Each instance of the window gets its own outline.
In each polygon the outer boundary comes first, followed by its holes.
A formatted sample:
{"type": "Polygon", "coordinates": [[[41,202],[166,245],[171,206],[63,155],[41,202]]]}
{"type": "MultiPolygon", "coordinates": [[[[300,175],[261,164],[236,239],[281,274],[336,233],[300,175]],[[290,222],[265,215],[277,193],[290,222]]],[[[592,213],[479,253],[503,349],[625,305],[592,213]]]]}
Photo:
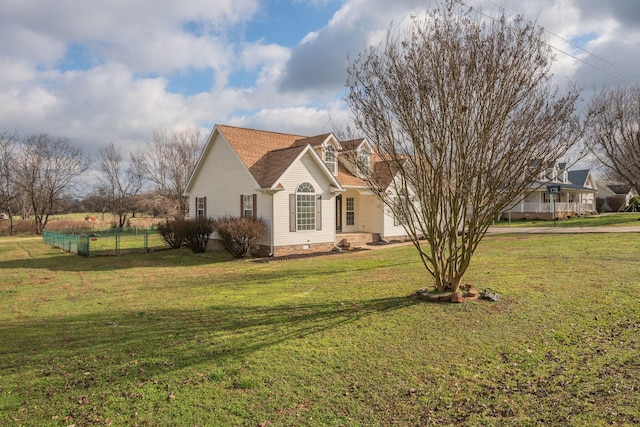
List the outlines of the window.
{"type": "Polygon", "coordinates": [[[197,197],[195,198],[196,210],[196,218],[205,218],[206,216],[206,197],[202,197],[202,198],[197,197]]]}
{"type": "Polygon", "coordinates": [[[369,162],[369,154],[366,150],[362,148],[358,150],[357,157],[357,173],[361,176],[365,176],[369,174],[370,165],[369,162]]]}
{"type": "Polygon", "coordinates": [[[393,226],[400,226],[407,223],[406,218],[408,211],[407,203],[409,203],[409,199],[405,196],[401,197],[393,197],[393,208],[392,212],[393,218],[393,226]]]}
{"type": "Polygon", "coordinates": [[[315,190],[311,184],[305,182],[298,186],[296,194],[296,229],[300,231],[307,230],[315,230],[316,228],[315,222],[316,204],[316,199],[315,190]]]}
{"type": "Polygon", "coordinates": [[[252,194],[250,195],[241,195],[240,205],[241,209],[240,216],[246,218],[253,219],[257,219],[256,210],[256,204],[257,194],[252,194]]]}
{"type": "Polygon", "coordinates": [[[346,200],[346,225],[355,225],[355,202],[353,197],[347,197],[346,200]]]}
{"type": "Polygon", "coordinates": [[[335,147],[331,146],[333,145],[329,145],[324,149],[325,161],[324,159],[325,164],[330,171],[335,175],[336,173],[336,152],[335,147]]]}
{"type": "Polygon", "coordinates": [[[289,194],[289,231],[294,232],[299,231],[314,230],[318,231],[322,230],[322,194],[316,194],[313,185],[306,182],[298,186],[295,193],[289,194]]]}

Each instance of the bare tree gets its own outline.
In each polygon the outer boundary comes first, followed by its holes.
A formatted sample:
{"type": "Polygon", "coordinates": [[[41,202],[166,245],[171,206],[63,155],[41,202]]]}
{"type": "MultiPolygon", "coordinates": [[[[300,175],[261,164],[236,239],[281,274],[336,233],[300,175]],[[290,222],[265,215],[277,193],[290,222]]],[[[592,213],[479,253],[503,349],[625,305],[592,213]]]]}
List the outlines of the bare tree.
{"type": "Polygon", "coordinates": [[[635,189],[640,189],[640,86],[605,90],[593,98],[590,104],[588,115],[588,124],[586,141],[590,150],[607,169],[608,177],[625,182],[635,189]]]}
{"type": "Polygon", "coordinates": [[[14,213],[13,211],[14,201],[18,196],[18,190],[15,181],[15,152],[17,147],[18,137],[17,133],[10,133],[3,130],[0,134],[0,212],[8,214],[9,223],[9,234],[13,235],[13,221],[14,213]]]}
{"type": "Polygon", "coordinates": [[[69,144],[67,140],[51,136],[47,134],[36,134],[22,139],[17,157],[16,170],[16,182],[19,189],[28,200],[33,213],[37,234],[41,234],[52,214],[61,213],[59,203],[62,197],[71,192],[78,177],[88,169],[88,163],[81,150],[69,144]]]}
{"type": "Polygon", "coordinates": [[[169,134],[166,130],[154,130],[152,140],[142,151],[137,152],[134,156],[142,166],[146,176],[155,186],[159,196],[164,202],[163,214],[168,215],[184,216],[188,208],[188,202],[184,199],[183,194],[189,179],[195,167],[204,144],[204,140],[199,129],[195,128],[189,128],[169,134]]]}
{"type": "Polygon", "coordinates": [[[411,17],[404,27],[389,31],[385,43],[365,49],[349,66],[346,100],[351,110],[356,128],[374,147],[379,161],[365,178],[369,186],[394,213],[417,250],[438,291],[457,291],[474,253],[492,220],[531,191],[536,180],[549,163],[563,156],[580,138],[582,125],[575,113],[578,92],[572,88],[563,96],[550,80],[550,66],[553,59],[540,28],[520,16],[510,20],[503,15],[488,19],[453,0],[449,0],[422,16],[411,17]],[[378,184],[382,175],[395,176],[390,195],[378,184]]]}
{"type": "Polygon", "coordinates": [[[106,196],[106,206],[118,220],[118,227],[122,228],[126,222],[128,214],[135,210],[135,198],[140,191],[144,183],[142,167],[133,156],[127,166],[124,164],[122,152],[111,142],[110,144],[100,147],[98,151],[98,166],[100,187],[96,193],[106,196]]]}

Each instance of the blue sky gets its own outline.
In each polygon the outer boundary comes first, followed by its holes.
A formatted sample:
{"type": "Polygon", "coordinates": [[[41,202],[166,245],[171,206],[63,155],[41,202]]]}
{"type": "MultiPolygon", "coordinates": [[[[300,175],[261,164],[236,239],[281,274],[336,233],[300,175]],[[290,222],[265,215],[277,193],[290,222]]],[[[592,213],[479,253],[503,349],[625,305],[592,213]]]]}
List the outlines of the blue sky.
{"type": "MultiPolygon", "coordinates": [[[[392,21],[398,22],[409,13],[430,6],[426,0],[179,0],[115,2],[92,0],[0,0],[0,129],[27,134],[44,132],[63,137],[91,152],[111,142],[129,151],[148,142],[154,129],[175,130],[189,126],[201,128],[205,135],[215,123],[220,123],[311,135],[329,131],[330,123],[347,124],[350,117],[343,100],[347,63],[366,45],[380,41],[392,21]]],[[[469,4],[490,13],[501,3],[509,13],[522,13],[546,28],[549,43],[557,49],[553,73],[560,82],[570,79],[582,86],[586,98],[605,86],[640,83],[640,3],[636,0],[538,0],[533,2],[485,0],[468,0],[469,4]],[[568,39],[585,50],[567,43],[568,39]]]]}

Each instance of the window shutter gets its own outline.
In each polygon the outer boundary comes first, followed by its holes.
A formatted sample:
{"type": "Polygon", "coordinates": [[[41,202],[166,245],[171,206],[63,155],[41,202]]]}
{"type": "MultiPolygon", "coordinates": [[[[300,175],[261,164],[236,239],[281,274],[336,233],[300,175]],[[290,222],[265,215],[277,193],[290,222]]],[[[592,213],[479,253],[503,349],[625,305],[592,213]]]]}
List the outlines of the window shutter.
{"type": "Polygon", "coordinates": [[[204,218],[208,218],[207,215],[207,198],[205,197],[203,198],[204,210],[204,218]]]}
{"type": "Polygon", "coordinates": [[[244,205],[243,201],[244,199],[242,194],[240,194],[240,213],[239,217],[242,218],[244,215],[244,205]]]}
{"type": "Polygon", "coordinates": [[[295,232],[296,230],[296,194],[290,194],[289,197],[289,212],[290,232],[295,232]]]}
{"type": "Polygon", "coordinates": [[[253,215],[253,219],[256,220],[257,218],[257,194],[254,193],[253,196],[253,211],[252,209],[253,215]]]}
{"type": "Polygon", "coordinates": [[[322,228],[322,195],[318,195],[316,199],[316,216],[315,220],[316,222],[316,230],[321,232],[322,228]]]}

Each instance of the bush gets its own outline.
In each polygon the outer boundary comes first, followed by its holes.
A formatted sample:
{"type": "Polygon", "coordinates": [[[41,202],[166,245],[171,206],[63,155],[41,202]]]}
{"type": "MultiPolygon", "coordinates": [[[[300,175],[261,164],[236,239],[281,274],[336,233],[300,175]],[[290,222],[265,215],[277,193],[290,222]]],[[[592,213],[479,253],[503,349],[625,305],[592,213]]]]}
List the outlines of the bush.
{"type": "Polygon", "coordinates": [[[162,238],[169,247],[173,249],[177,249],[183,247],[185,242],[184,231],[184,220],[174,221],[170,222],[167,218],[164,224],[158,224],[157,229],[162,238]]]}
{"type": "Polygon", "coordinates": [[[215,222],[215,228],[219,236],[222,245],[234,258],[242,258],[249,257],[255,254],[259,248],[259,242],[266,232],[267,227],[265,222],[260,219],[252,219],[240,217],[225,216],[217,218],[215,222]]]}
{"type": "Polygon", "coordinates": [[[617,196],[611,196],[606,198],[606,201],[610,209],[610,211],[615,212],[620,212],[625,205],[626,201],[625,197],[623,196],[615,195],[617,196]]]}
{"type": "Polygon", "coordinates": [[[172,221],[166,220],[166,222],[157,226],[158,231],[167,245],[173,249],[184,247],[191,249],[195,253],[201,253],[205,251],[210,237],[214,230],[214,220],[211,218],[197,218],[193,219],[177,219],[172,221]]]}
{"type": "Polygon", "coordinates": [[[211,218],[195,218],[181,221],[184,225],[184,245],[189,248],[190,248],[193,253],[201,253],[205,252],[210,236],[215,231],[215,221],[211,218]]]}

